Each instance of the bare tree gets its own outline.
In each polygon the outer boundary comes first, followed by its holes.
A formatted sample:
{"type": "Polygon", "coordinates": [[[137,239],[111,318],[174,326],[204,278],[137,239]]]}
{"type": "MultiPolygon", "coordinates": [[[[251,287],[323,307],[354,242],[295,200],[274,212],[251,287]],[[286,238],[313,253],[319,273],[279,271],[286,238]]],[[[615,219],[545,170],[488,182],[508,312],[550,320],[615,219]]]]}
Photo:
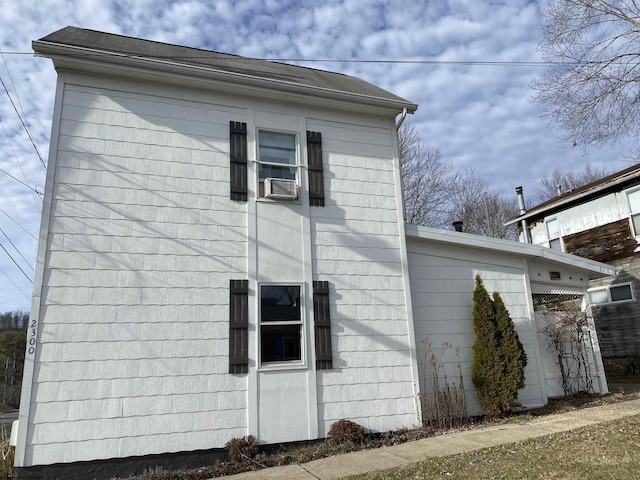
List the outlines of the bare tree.
{"type": "Polygon", "coordinates": [[[461,174],[458,179],[455,197],[452,202],[449,214],[449,223],[456,221],[463,221],[463,231],[474,234],[507,239],[516,239],[516,232],[513,226],[504,226],[504,222],[518,213],[517,200],[515,196],[500,195],[490,191],[486,182],[475,170],[471,169],[461,174]]]}
{"type": "Polygon", "coordinates": [[[568,192],[572,190],[603,178],[609,174],[606,168],[593,167],[588,164],[581,170],[562,171],[555,168],[551,175],[544,175],[540,180],[540,187],[535,191],[537,203],[541,203],[563,193],[568,192]]]}
{"type": "Polygon", "coordinates": [[[567,141],[585,146],[592,144],[614,143],[624,138],[630,141],[637,150],[640,137],[640,98],[639,91],[640,57],[640,2],[636,0],[550,0],[545,10],[545,17],[542,27],[542,40],[540,45],[545,61],[552,63],[547,72],[533,86],[537,91],[536,101],[547,109],[545,115],[553,124],[565,129],[567,141]]]}
{"type": "Polygon", "coordinates": [[[450,165],[442,160],[439,150],[432,148],[425,148],[413,125],[405,123],[399,132],[400,160],[404,201],[404,219],[406,223],[417,224],[434,227],[444,227],[448,219],[448,211],[450,200],[455,188],[455,176],[450,165]]]}

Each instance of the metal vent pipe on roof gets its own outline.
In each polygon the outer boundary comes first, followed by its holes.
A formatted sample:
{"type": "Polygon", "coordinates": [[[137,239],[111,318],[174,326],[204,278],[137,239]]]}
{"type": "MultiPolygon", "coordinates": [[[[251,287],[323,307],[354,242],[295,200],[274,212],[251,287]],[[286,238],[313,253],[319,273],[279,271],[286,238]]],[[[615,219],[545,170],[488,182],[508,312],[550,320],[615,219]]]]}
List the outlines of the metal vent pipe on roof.
{"type": "MultiPolygon", "coordinates": [[[[525,215],[526,211],[523,193],[523,186],[517,186],[516,189],[517,199],[518,201],[519,215],[525,215]]],[[[532,243],[531,233],[528,227],[527,219],[521,219],[521,227],[523,234],[523,239],[524,243],[532,243]]]]}

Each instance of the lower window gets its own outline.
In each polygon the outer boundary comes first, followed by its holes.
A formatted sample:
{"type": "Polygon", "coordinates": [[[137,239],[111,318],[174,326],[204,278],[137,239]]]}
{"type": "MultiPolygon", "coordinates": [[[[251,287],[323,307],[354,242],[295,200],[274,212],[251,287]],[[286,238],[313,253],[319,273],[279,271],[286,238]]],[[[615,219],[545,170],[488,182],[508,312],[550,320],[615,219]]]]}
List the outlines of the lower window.
{"type": "Polygon", "coordinates": [[[293,285],[263,285],[260,289],[260,355],[261,363],[296,362],[302,361],[302,322],[300,293],[302,287],[293,285]]]}
{"type": "Polygon", "coordinates": [[[588,293],[591,304],[602,304],[629,301],[634,300],[634,295],[631,283],[626,284],[621,284],[598,288],[590,289],[588,293]]]}

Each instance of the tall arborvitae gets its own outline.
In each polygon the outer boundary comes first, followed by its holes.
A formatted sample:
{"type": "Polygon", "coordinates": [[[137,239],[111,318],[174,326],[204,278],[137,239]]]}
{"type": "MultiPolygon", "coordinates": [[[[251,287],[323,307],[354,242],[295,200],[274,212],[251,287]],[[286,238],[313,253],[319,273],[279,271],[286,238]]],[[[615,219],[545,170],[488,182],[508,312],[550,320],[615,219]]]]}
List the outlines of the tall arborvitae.
{"type": "Polygon", "coordinates": [[[500,399],[498,406],[502,414],[510,411],[513,403],[516,399],[518,390],[524,387],[525,383],[525,375],[524,370],[527,364],[527,357],[522,344],[520,341],[509,313],[500,296],[497,292],[493,292],[493,302],[496,314],[496,324],[499,335],[499,352],[502,371],[500,388],[498,392],[500,399]]]}
{"type": "Polygon", "coordinates": [[[493,303],[478,274],[475,279],[475,288],[473,296],[474,301],[473,312],[473,324],[475,336],[475,341],[473,347],[472,378],[476,395],[487,415],[492,416],[498,415],[500,411],[495,400],[495,394],[498,387],[501,370],[497,338],[496,313],[493,303]]]}
{"type": "Polygon", "coordinates": [[[475,280],[476,284],[474,292],[473,322],[475,337],[473,348],[472,377],[477,398],[488,416],[497,416],[510,411],[512,404],[517,399],[517,390],[524,387],[524,368],[527,362],[526,355],[518,337],[508,311],[498,293],[494,293],[492,300],[483,284],[482,280],[478,274],[475,280]]]}

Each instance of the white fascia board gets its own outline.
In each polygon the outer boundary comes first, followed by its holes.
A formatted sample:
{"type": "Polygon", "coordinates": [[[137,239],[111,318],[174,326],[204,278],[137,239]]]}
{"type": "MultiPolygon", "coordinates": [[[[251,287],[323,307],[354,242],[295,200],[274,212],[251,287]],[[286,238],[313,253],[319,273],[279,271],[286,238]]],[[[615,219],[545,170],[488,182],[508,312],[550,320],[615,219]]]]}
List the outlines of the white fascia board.
{"type": "Polygon", "coordinates": [[[587,198],[610,187],[618,185],[640,176],[640,171],[634,171],[616,178],[608,182],[595,186],[592,188],[573,195],[570,194],[562,198],[555,202],[546,205],[542,208],[534,207],[523,214],[504,223],[505,226],[512,225],[531,218],[541,216],[547,211],[561,207],[567,204],[586,197],[587,198]]]}
{"type": "Polygon", "coordinates": [[[570,254],[557,251],[546,247],[514,241],[476,235],[415,225],[405,225],[405,232],[407,236],[425,240],[446,243],[453,245],[493,251],[499,253],[515,255],[528,258],[545,260],[587,272],[590,279],[599,278],[605,276],[615,275],[615,269],[610,265],[570,254]]]}
{"type": "Polygon", "coordinates": [[[360,94],[343,92],[338,90],[314,86],[303,85],[292,82],[220,70],[210,67],[181,64],[167,60],[155,59],[90,49],[81,47],[34,41],[32,44],[37,56],[50,58],[57,67],[83,69],[98,71],[107,67],[109,73],[118,66],[122,71],[136,69],[152,72],[155,77],[160,73],[178,75],[223,83],[237,87],[242,86],[257,88],[270,91],[277,91],[280,95],[288,93],[301,97],[317,97],[375,107],[389,111],[395,116],[406,108],[408,113],[413,113],[419,108],[416,104],[360,94]]]}

